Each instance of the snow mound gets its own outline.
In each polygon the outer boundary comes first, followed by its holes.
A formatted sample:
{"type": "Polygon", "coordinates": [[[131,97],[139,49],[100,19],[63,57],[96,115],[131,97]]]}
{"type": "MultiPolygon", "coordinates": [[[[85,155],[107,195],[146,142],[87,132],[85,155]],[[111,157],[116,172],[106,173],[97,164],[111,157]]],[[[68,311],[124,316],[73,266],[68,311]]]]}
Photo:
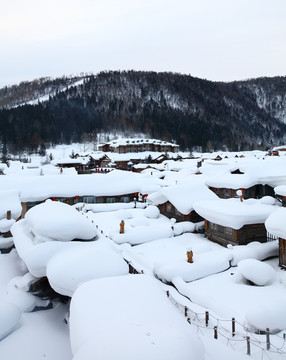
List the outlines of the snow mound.
{"type": "Polygon", "coordinates": [[[69,241],[75,239],[90,240],[96,236],[96,227],[92,222],[81,213],[71,206],[64,203],[48,200],[46,202],[33,207],[26,213],[25,217],[27,226],[32,232],[41,241],[46,238],[62,241],[69,241]]]}
{"type": "Polygon", "coordinates": [[[52,257],[47,264],[47,276],[50,284],[55,291],[63,295],[72,296],[75,290],[83,283],[92,279],[129,274],[129,269],[127,264],[120,255],[110,248],[106,246],[103,242],[97,242],[90,244],[86,244],[84,243],[75,247],[63,250],[52,257]]]}
{"type": "Polygon", "coordinates": [[[269,285],[276,281],[277,276],[275,270],[269,265],[255,259],[247,259],[240,261],[238,264],[238,269],[237,274],[241,274],[243,278],[250,281],[256,285],[261,286],[269,285]]]}
{"type": "Polygon", "coordinates": [[[115,329],[121,336],[115,336],[112,340],[112,350],[110,347],[110,340],[109,329],[103,329],[94,332],[94,338],[98,341],[91,340],[83,345],[73,358],[73,360],[92,360],[97,359],[112,360],[121,358],[121,355],[124,359],[149,360],[159,360],[157,359],[172,360],[176,359],[185,360],[190,360],[190,353],[197,355],[192,359],[203,359],[200,349],[194,347],[187,334],[180,331],[178,334],[178,329],[167,328],[162,326],[153,326],[151,331],[149,326],[131,327],[126,327],[115,329]],[[132,333],[132,344],[127,341],[122,341],[122,339],[128,339],[132,333]],[[100,346],[97,345],[100,341],[100,346]],[[176,339],[176,341],[172,340],[170,339],[176,339]]]}
{"type": "Polygon", "coordinates": [[[270,331],[277,332],[286,329],[286,306],[285,308],[286,299],[275,299],[275,306],[269,304],[271,303],[253,307],[249,309],[246,313],[246,319],[250,326],[260,330],[264,330],[268,327],[270,331]]]}
{"type": "Polygon", "coordinates": [[[275,236],[285,239],[286,239],[286,225],[285,221],[286,211],[286,207],[285,209],[284,207],[279,209],[269,216],[265,222],[265,226],[268,232],[275,236]]]}
{"type": "Polygon", "coordinates": [[[209,253],[194,254],[193,258],[195,262],[191,263],[187,263],[187,255],[185,261],[178,261],[171,263],[160,265],[155,265],[155,272],[157,276],[161,279],[166,282],[172,282],[174,278],[178,277],[182,278],[184,282],[189,282],[203,278],[210,275],[218,273],[224,271],[230,267],[231,254],[226,251],[217,251],[209,253]]]}
{"type": "Polygon", "coordinates": [[[117,234],[111,234],[112,240],[118,244],[127,243],[134,245],[140,244],[164,238],[168,238],[173,236],[173,231],[169,223],[167,224],[154,225],[144,226],[139,226],[135,228],[127,229],[124,234],[115,233],[117,234]]]}
{"type": "Polygon", "coordinates": [[[266,205],[275,205],[276,203],[276,199],[270,196],[265,196],[260,199],[260,203],[266,205]]]}
{"type": "Polygon", "coordinates": [[[0,221],[0,233],[4,233],[9,231],[11,227],[15,222],[15,220],[14,219],[6,220],[8,219],[3,219],[1,220],[0,221]]]}
{"type": "Polygon", "coordinates": [[[115,213],[115,217],[119,218],[121,220],[132,219],[133,216],[131,212],[127,210],[119,210],[115,213]]]}
{"type": "Polygon", "coordinates": [[[149,225],[149,221],[146,217],[142,216],[138,217],[137,217],[133,219],[129,222],[130,226],[134,227],[143,226],[147,226],[149,225]]]}
{"type": "Polygon", "coordinates": [[[0,219],[2,219],[6,217],[7,211],[11,210],[11,217],[16,220],[20,217],[22,210],[21,202],[20,201],[19,192],[15,190],[3,190],[1,191],[0,192],[0,219]]]}
{"type": "Polygon", "coordinates": [[[148,218],[153,219],[157,219],[159,217],[160,213],[159,209],[155,206],[153,205],[149,205],[144,211],[144,215],[148,218]]]}
{"type": "Polygon", "coordinates": [[[273,241],[265,243],[256,242],[252,242],[246,245],[242,245],[236,246],[228,245],[228,249],[231,251],[232,255],[231,265],[236,266],[242,260],[246,259],[250,259],[263,260],[271,257],[278,256],[279,250],[278,241],[273,241]]]}
{"type": "Polygon", "coordinates": [[[0,305],[0,340],[2,339],[14,331],[18,324],[20,320],[22,314],[19,308],[16,306],[10,303],[5,302],[1,302],[0,305]]]}
{"type": "Polygon", "coordinates": [[[77,289],[72,298],[70,310],[70,335],[72,351],[76,360],[106,359],[104,360],[123,358],[127,360],[136,359],[140,360],[175,359],[186,360],[192,358],[198,360],[204,359],[204,352],[203,347],[195,331],[177,311],[173,306],[160,286],[159,282],[150,276],[144,275],[127,275],[118,277],[94,280],[85,283],[77,289]]]}
{"type": "Polygon", "coordinates": [[[186,232],[193,232],[195,229],[195,224],[189,221],[182,221],[184,222],[175,223],[174,226],[174,232],[175,236],[181,235],[182,234],[186,232]]]}

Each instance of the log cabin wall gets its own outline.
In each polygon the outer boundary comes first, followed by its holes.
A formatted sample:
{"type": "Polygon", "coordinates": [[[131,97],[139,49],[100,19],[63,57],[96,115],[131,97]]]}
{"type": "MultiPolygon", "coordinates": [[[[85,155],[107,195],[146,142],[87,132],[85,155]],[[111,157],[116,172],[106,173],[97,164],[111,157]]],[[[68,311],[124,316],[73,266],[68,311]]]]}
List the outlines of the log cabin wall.
{"type": "Polygon", "coordinates": [[[194,223],[195,223],[203,221],[205,220],[193,210],[190,214],[185,215],[180,212],[175,208],[173,204],[168,201],[168,202],[165,203],[157,206],[159,209],[161,214],[169,218],[169,219],[174,218],[175,218],[177,222],[186,221],[190,221],[194,223]]]}
{"type": "Polygon", "coordinates": [[[246,225],[242,227],[242,228],[238,230],[238,240],[240,245],[245,245],[251,242],[256,241],[263,243],[267,242],[267,232],[264,224],[253,224],[249,225],[246,225]]]}
{"type": "MultiPolygon", "coordinates": [[[[244,199],[255,198],[261,198],[265,196],[270,196],[275,197],[274,189],[271,187],[267,185],[255,185],[249,188],[243,189],[242,188],[243,193],[243,197],[244,199]]],[[[235,192],[240,189],[220,188],[210,187],[210,191],[211,189],[219,198],[226,199],[234,197],[238,197],[235,192]]]]}
{"type": "Polygon", "coordinates": [[[263,243],[267,241],[267,237],[266,230],[264,224],[260,224],[244,225],[241,229],[237,230],[229,227],[225,227],[211,222],[206,222],[206,229],[205,234],[208,239],[217,243],[223,246],[227,246],[228,244],[235,245],[245,245],[251,242],[256,241],[263,243]]]}

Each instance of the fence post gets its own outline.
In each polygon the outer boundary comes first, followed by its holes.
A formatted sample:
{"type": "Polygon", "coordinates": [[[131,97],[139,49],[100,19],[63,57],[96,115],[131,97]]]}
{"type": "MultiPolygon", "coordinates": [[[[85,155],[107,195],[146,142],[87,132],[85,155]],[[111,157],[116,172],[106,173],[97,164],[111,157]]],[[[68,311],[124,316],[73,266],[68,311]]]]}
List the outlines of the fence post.
{"type": "Polygon", "coordinates": [[[209,317],[209,313],[207,310],[205,313],[205,326],[208,327],[209,317]]]}
{"type": "Polygon", "coordinates": [[[236,336],[235,335],[235,318],[232,318],[232,337],[236,336]]]}
{"type": "Polygon", "coordinates": [[[186,305],[185,307],[185,317],[187,317],[188,313],[188,309],[186,305]]]}
{"type": "Polygon", "coordinates": [[[11,210],[8,210],[6,214],[6,216],[7,220],[11,220],[11,210]]]}
{"type": "Polygon", "coordinates": [[[167,290],[166,292],[168,299],[169,297],[169,290],[167,290]]]}
{"type": "Polygon", "coordinates": [[[266,347],[268,351],[270,348],[270,333],[269,328],[266,328],[266,347]]]}
{"type": "Polygon", "coordinates": [[[191,323],[190,316],[189,318],[188,316],[187,320],[190,325],[191,323]]]}
{"type": "Polygon", "coordinates": [[[214,339],[217,339],[218,338],[217,327],[218,326],[214,326],[214,339]]]}
{"type": "Polygon", "coordinates": [[[252,354],[250,352],[250,337],[248,336],[246,337],[247,343],[247,355],[248,355],[252,354]]]}

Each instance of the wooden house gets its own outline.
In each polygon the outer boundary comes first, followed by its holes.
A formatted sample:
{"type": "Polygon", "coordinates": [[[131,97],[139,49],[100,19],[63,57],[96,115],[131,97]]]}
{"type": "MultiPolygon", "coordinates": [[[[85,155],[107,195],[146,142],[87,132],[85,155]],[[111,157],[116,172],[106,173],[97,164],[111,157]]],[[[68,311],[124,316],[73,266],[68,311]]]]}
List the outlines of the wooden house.
{"type": "Polygon", "coordinates": [[[158,206],[161,214],[169,218],[175,218],[178,222],[183,221],[190,221],[196,223],[204,220],[195,210],[193,206],[194,202],[203,199],[213,200],[217,199],[217,196],[211,192],[205,184],[194,174],[189,183],[179,184],[161,189],[159,192],[152,194],[148,197],[148,202],[158,206]]]}
{"type": "Polygon", "coordinates": [[[275,196],[273,187],[267,184],[260,182],[258,177],[251,176],[246,173],[242,173],[240,169],[235,169],[235,170],[209,178],[206,182],[210,189],[220,198],[225,199],[237,197],[236,190],[241,190],[244,199],[252,198],[257,199],[261,198],[265,196],[275,196]]]}
{"type": "Polygon", "coordinates": [[[235,245],[245,245],[251,242],[256,241],[263,243],[267,241],[267,235],[264,223],[256,224],[251,224],[245,225],[239,229],[235,229],[228,226],[224,226],[205,220],[205,234],[208,239],[220,244],[220,245],[227,246],[228,244],[235,245]]]}
{"type": "Polygon", "coordinates": [[[171,219],[171,218],[175,218],[177,222],[186,221],[190,221],[194,223],[200,222],[205,220],[202,217],[197,214],[195,210],[190,211],[187,215],[179,211],[170,201],[167,201],[162,204],[159,204],[158,207],[160,211],[161,214],[171,219]]]}
{"type": "Polygon", "coordinates": [[[116,140],[100,145],[98,149],[101,151],[107,152],[108,151],[118,153],[120,154],[134,152],[134,153],[141,152],[149,151],[156,152],[178,152],[179,146],[175,144],[164,141],[153,139],[138,139],[132,138],[130,139],[124,139],[116,140]]]}
{"type": "Polygon", "coordinates": [[[250,205],[237,199],[221,199],[214,201],[199,201],[193,205],[198,214],[205,219],[205,234],[207,238],[226,247],[228,244],[235,245],[245,245],[251,242],[257,241],[262,243],[267,242],[267,233],[264,222],[271,213],[277,209],[275,206],[262,204],[259,200],[254,200],[250,205]]]}
{"type": "MultiPolygon", "coordinates": [[[[23,217],[28,210],[34,206],[48,199],[59,201],[74,205],[80,202],[85,203],[104,203],[127,202],[133,202],[134,198],[138,198],[140,193],[145,195],[159,190],[160,186],[156,178],[146,178],[138,174],[114,170],[104,175],[99,175],[95,174],[87,175],[55,175],[12,177],[4,176],[0,177],[0,186],[3,190],[2,192],[5,196],[10,189],[18,189],[20,196],[18,200],[19,206],[19,216],[23,217]]],[[[6,216],[6,211],[11,209],[5,207],[3,217],[6,216]]],[[[0,201],[0,206],[4,203],[0,201]]]]}

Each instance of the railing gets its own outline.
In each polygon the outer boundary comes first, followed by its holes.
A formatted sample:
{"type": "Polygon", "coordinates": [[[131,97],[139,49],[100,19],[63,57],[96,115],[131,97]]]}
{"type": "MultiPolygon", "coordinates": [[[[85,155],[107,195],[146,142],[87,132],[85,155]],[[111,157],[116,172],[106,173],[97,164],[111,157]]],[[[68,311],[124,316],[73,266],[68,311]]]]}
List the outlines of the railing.
{"type": "Polygon", "coordinates": [[[277,334],[271,334],[268,328],[263,332],[263,335],[254,333],[248,328],[233,318],[229,320],[221,319],[217,318],[207,311],[198,313],[189,308],[188,306],[180,304],[171,294],[168,289],[166,293],[171,302],[184,314],[189,324],[196,327],[198,332],[200,332],[203,336],[207,332],[212,332],[215,339],[219,339],[227,344],[227,346],[231,346],[234,351],[245,351],[246,354],[251,356],[255,355],[257,359],[261,354],[261,359],[265,358],[270,359],[272,354],[277,354],[286,355],[286,334],[281,335],[277,334]]]}
{"type": "Polygon", "coordinates": [[[267,242],[269,242],[277,240],[279,237],[277,236],[275,236],[271,234],[268,232],[267,233],[267,242]]]}

